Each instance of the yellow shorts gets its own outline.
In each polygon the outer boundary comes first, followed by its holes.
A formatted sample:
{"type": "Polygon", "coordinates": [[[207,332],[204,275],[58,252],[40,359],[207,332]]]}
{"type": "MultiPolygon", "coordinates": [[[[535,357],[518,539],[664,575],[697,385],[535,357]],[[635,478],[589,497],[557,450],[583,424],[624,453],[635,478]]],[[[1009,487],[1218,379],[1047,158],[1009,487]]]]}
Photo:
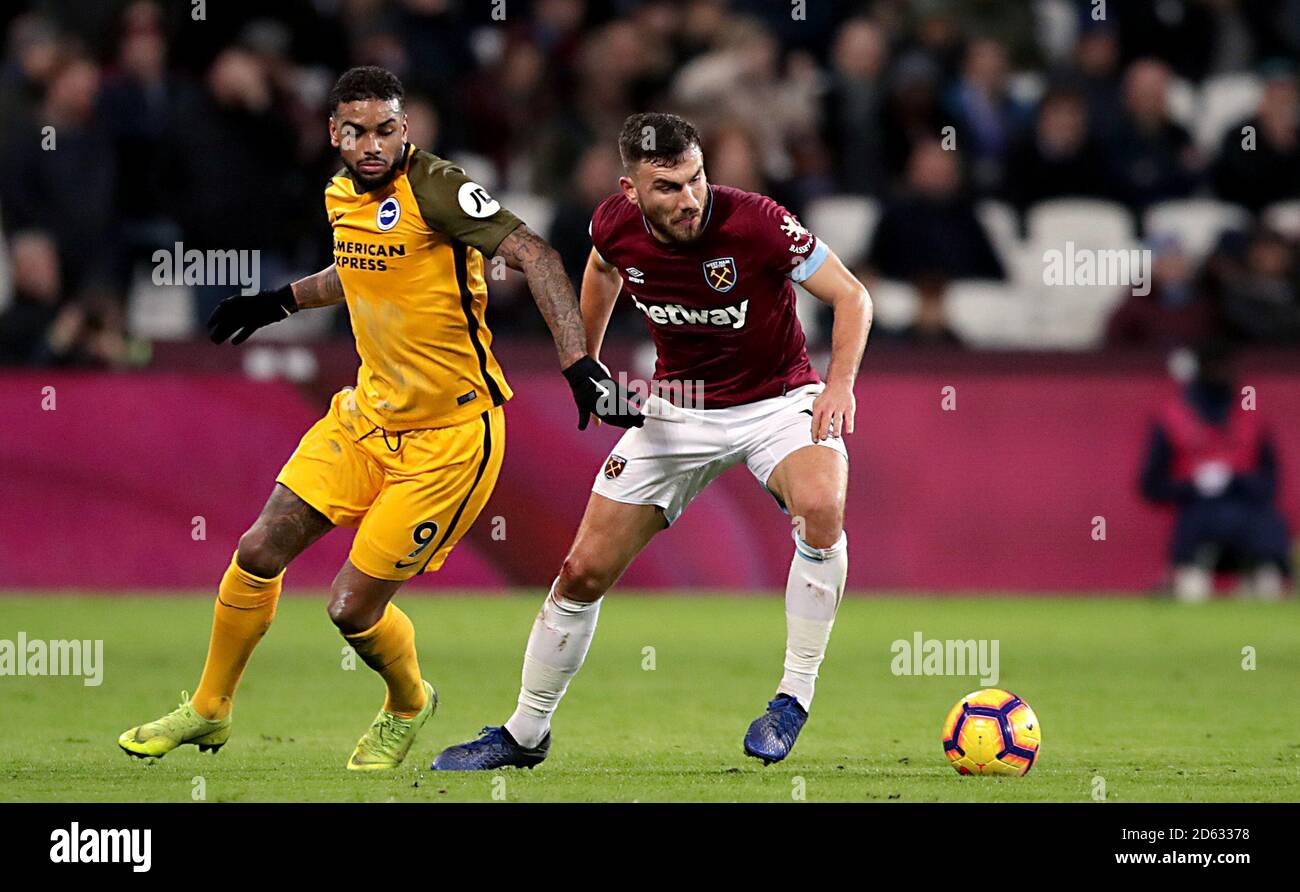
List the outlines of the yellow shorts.
{"type": "Polygon", "coordinates": [[[477,517],[492,493],[504,456],[504,408],[495,406],[471,421],[451,427],[389,433],[373,425],[358,409],[351,387],[333,396],[329,412],[308,431],[276,479],[337,526],[358,527],[349,557],[353,564],[366,575],[385,580],[405,580],[429,570],[436,570],[477,517]]]}

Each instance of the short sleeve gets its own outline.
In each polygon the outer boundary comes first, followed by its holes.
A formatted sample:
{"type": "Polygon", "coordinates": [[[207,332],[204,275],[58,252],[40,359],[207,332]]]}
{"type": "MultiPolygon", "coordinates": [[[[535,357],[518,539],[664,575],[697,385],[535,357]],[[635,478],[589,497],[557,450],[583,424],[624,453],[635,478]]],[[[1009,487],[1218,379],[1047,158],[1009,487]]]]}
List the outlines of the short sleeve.
{"type": "Polygon", "coordinates": [[[523,222],[503,207],[480,185],[471,180],[465,171],[450,162],[425,152],[419,152],[412,161],[408,177],[423,219],[432,228],[477,249],[487,256],[493,255],[502,241],[523,222]]]}
{"type": "Polygon", "coordinates": [[[828,249],[816,236],[803,226],[793,214],[773,200],[762,196],[758,203],[753,235],[756,247],[766,265],[797,283],[803,282],[818,270],[828,254],[828,249]]]}

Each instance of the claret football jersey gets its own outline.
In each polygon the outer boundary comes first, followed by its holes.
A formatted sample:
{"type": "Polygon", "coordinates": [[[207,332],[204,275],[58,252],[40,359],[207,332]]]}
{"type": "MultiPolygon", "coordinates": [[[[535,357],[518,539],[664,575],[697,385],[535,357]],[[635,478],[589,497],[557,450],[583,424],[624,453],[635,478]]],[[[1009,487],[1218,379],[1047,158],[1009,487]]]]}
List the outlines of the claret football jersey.
{"type": "MultiPolygon", "coordinates": [[[[700,236],[688,243],[663,243],[653,235],[639,208],[621,193],[605,199],[594,212],[591,230],[593,246],[603,260],[618,267],[626,296],[645,317],[657,350],[655,380],[703,387],[702,408],[725,408],[777,396],[797,387],[821,381],[807,358],[804,334],[796,315],[793,283],[804,281],[820,267],[829,250],[788,211],[766,196],[724,186],[712,186],[700,236]]],[[[668,386],[661,392],[669,399],[679,391],[668,386]]]]}

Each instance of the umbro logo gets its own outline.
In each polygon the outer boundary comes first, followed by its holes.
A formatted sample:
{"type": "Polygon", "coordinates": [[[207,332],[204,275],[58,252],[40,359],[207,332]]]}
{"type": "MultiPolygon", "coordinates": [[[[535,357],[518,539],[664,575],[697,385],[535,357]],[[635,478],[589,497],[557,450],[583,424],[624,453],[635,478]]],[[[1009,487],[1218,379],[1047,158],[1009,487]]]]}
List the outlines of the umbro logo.
{"type": "Polygon", "coordinates": [[[630,267],[625,270],[630,282],[634,284],[645,284],[645,273],[635,267],[630,267]]]}

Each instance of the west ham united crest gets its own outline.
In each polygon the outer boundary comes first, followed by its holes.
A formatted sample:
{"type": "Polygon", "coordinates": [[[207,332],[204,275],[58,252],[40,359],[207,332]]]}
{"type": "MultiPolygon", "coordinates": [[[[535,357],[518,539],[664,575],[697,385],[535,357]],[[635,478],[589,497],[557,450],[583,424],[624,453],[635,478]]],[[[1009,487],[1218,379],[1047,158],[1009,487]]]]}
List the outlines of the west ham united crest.
{"type": "Polygon", "coordinates": [[[704,263],[703,267],[706,280],[713,289],[720,292],[726,292],[731,290],[737,282],[738,275],[735,260],[731,257],[714,259],[704,263]]]}
{"type": "Polygon", "coordinates": [[[626,466],[626,459],[615,454],[611,454],[605,463],[603,472],[605,477],[609,479],[613,479],[619,476],[626,466]]]}

